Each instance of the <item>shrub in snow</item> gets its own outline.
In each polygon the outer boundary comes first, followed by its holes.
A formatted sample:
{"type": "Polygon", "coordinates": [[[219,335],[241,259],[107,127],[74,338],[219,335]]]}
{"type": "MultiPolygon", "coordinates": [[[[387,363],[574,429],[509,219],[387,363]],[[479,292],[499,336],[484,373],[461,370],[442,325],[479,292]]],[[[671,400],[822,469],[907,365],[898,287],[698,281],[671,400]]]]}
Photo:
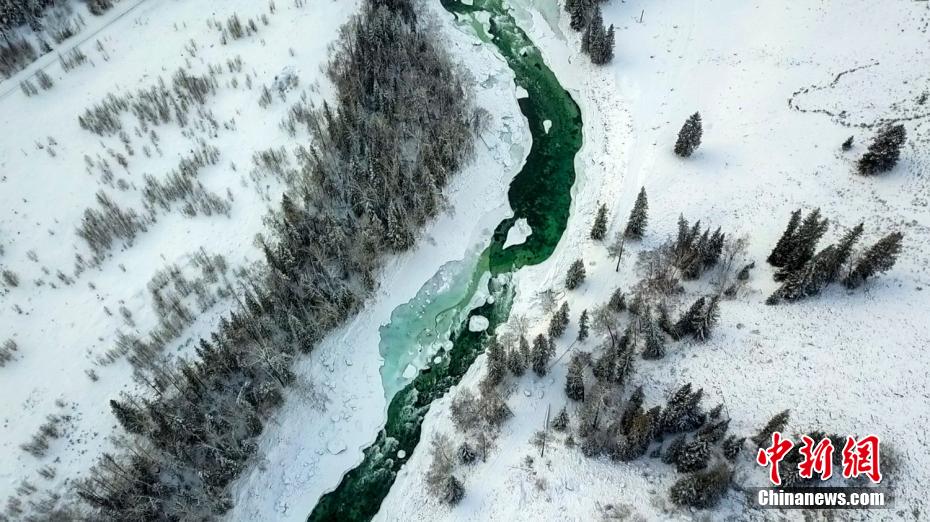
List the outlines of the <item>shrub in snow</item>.
{"type": "Polygon", "coordinates": [[[473,448],[466,442],[463,442],[460,446],[458,451],[459,459],[463,464],[470,464],[474,462],[477,458],[477,454],[473,448]]]}
{"type": "Polygon", "coordinates": [[[863,175],[872,175],[890,171],[898,162],[900,155],[900,151],[906,140],[906,129],[901,123],[896,125],[889,125],[881,129],[870,145],[867,151],[859,160],[857,164],[857,171],[863,175]]]}
{"type": "Polygon", "coordinates": [[[850,136],[842,143],[841,148],[844,151],[850,151],[853,145],[854,136],[850,136]]]}
{"type": "Polygon", "coordinates": [[[567,430],[569,426],[569,419],[567,411],[565,407],[563,406],[558,413],[555,418],[551,421],[550,425],[555,431],[563,432],[567,430]]]}
{"type": "Polygon", "coordinates": [[[701,143],[702,135],[702,124],[700,115],[697,111],[687,119],[680,131],[674,149],[675,154],[681,157],[690,157],[701,143]]]}

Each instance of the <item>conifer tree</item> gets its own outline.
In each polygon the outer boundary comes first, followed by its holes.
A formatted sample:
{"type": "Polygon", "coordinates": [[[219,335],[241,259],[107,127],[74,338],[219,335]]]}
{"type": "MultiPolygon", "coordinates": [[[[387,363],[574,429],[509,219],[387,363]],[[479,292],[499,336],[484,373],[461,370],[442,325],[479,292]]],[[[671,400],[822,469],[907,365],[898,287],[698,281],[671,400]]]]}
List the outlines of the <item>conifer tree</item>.
{"type": "Polygon", "coordinates": [[[562,432],[568,428],[569,424],[569,417],[566,408],[563,406],[551,423],[551,427],[557,431],[562,432]]]}
{"type": "Polygon", "coordinates": [[[444,502],[450,505],[455,505],[459,503],[464,496],[464,488],[461,482],[453,475],[450,474],[444,485],[443,497],[442,498],[444,502]]]}
{"type": "Polygon", "coordinates": [[[771,442],[772,434],[775,432],[782,432],[787,425],[790,414],[790,410],[785,410],[773,416],[761,430],[755,436],[751,438],[752,442],[758,447],[764,447],[771,442]]]}
{"type": "Polygon", "coordinates": [[[634,239],[642,239],[646,228],[648,216],[648,205],[646,192],[643,186],[640,191],[630,215],[624,234],[627,238],[634,239]]]}
{"type": "Polygon", "coordinates": [[[581,312],[582,313],[579,319],[579,324],[578,335],[577,337],[578,341],[584,341],[588,336],[588,332],[589,328],[588,323],[588,313],[586,309],[581,312]]]}
{"type": "Polygon", "coordinates": [[[670,489],[670,498],[675,504],[702,509],[714,507],[724,495],[729,488],[732,471],[724,464],[720,464],[708,471],[692,474],[677,481],[670,489]]]}
{"type": "Polygon", "coordinates": [[[767,258],[768,263],[776,267],[780,267],[784,266],[792,249],[792,243],[801,219],[801,208],[792,212],[787,228],[781,236],[773,250],[767,258]]]}
{"type": "Polygon", "coordinates": [[[116,400],[111,399],[109,402],[112,412],[120,424],[128,433],[137,434],[144,434],[146,425],[145,416],[143,412],[131,405],[124,404],[116,400]]]}
{"type": "Polygon", "coordinates": [[[503,379],[507,370],[508,364],[506,351],[499,341],[496,336],[490,336],[486,350],[487,360],[487,377],[489,382],[494,385],[500,383],[503,379]]]}
{"type": "Polygon", "coordinates": [[[854,136],[850,136],[842,143],[841,148],[844,152],[847,151],[851,150],[851,149],[853,145],[854,136]]]}
{"type": "Polygon", "coordinates": [[[827,283],[831,283],[837,280],[843,268],[849,259],[853,248],[860,238],[865,227],[860,223],[848,231],[836,245],[829,259],[825,260],[826,264],[824,270],[827,283]]]}
{"type": "Polygon", "coordinates": [[[710,337],[711,333],[719,318],[719,297],[715,295],[700,312],[698,316],[692,319],[692,329],[694,338],[701,342],[705,341],[710,337]]]}
{"type": "Polygon", "coordinates": [[[868,278],[891,269],[894,265],[901,250],[901,244],[904,234],[900,232],[892,232],[877,242],[871,247],[859,258],[850,274],[845,278],[844,283],[848,288],[856,288],[862,285],[868,278]]]}
{"type": "Polygon", "coordinates": [[[659,359],[665,356],[665,352],[664,339],[651,313],[647,310],[642,319],[644,327],[645,344],[645,348],[642,354],[643,358],[649,360],[659,359]]]}
{"type": "Polygon", "coordinates": [[[552,345],[546,337],[540,334],[534,340],[531,355],[533,372],[537,375],[541,377],[546,375],[548,370],[547,366],[551,357],[551,349],[552,345]]]}
{"type": "Polygon", "coordinates": [[[550,337],[554,339],[560,337],[564,332],[569,322],[569,308],[566,300],[553,315],[550,320],[549,328],[548,332],[550,337]]]}
{"type": "Polygon", "coordinates": [[[690,157],[696,149],[700,146],[702,137],[702,124],[700,114],[696,112],[688,118],[679,133],[674,149],[675,154],[681,157],[690,157]]]}
{"type": "Polygon", "coordinates": [[[678,322],[674,325],[672,338],[679,339],[687,335],[693,334],[695,325],[699,322],[699,319],[702,314],[706,304],[706,298],[702,296],[696,300],[685,314],[681,316],[678,322]]]}
{"type": "Polygon", "coordinates": [[[595,240],[603,240],[606,234],[607,228],[607,208],[606,204],[602,204],[599,208],[593,225],[590,232],[590,237],[595,240]]]}
{"type": "Polygon", "coordinates": [[[585,395],[583,373],[584,365],[577,353],[571,359],[566,377],[565,391],[567,396],[572,400],[577,401],[584,401],[585,395]]]}
{"type": "Polygon", "coordinates": [[[704,439],[699,437],[683,445],[680,449],[676,463],[676,468],[679,473],[688,473],[702,470],[706,468],[710,455],[710,444],[704,439]]]}
{"type": "Polygon", "coordinates": [[[525,356],[518,349],[514,349],[509,352],[507,362],[507,367],[514,376],[519,377],[525,373],[526,363],[525,356]]]}
{"type": "Polygon", "coordinates": [[[585,268],[583,260],[578,259],[570,266],[566,274],[565,285],[568,290],[574,290],[583,283],[586,276],[585,268]]]}
{"type": "Polygon", "coordinates": [[[745,441],[745,437],[738,437],[735,435],[731,435],[725,439],[722,445],[722,450],[724,455],[728,460],[733,461],[739,454],[745,441]]]}
{"type": "Polygon", "coordinates": [[[780,270],[776,274],[774,278],[778,281],[784,280],[790,273],[801,269],[813,258],[817,244],[828,228],[828,219],[821,219],[820,209],[818,208],[808,214],[801,223],[791,242],[791,249],[786,261],[780,270]]]}
{"type": "Polygon", "coordinates": [[[521,335],[519,340],[518,345],[519,352],[523,359],[524,367],[530,362],[531,356],[531,349],[530,344],[527,338],[523,335],[521,335]]]}
{"type": "Polygon", "coordinates": [[[867,151],[859,160],[857,166],[858,172],[863,175],[872,175],[890,171],[897,163],[900,156],[900,151],[906,140],[906,129],[901,123],[896,125],[889,125],[881,129],[870,145],[867,151]]]}
{"type": "Polygon", "coordinates": [[[626,310],[626,305],[625,294],[621,288],[617,288],[612,294],[608,303],[609,308],[613,311],[617,313],[622,312],[626,310]]]}

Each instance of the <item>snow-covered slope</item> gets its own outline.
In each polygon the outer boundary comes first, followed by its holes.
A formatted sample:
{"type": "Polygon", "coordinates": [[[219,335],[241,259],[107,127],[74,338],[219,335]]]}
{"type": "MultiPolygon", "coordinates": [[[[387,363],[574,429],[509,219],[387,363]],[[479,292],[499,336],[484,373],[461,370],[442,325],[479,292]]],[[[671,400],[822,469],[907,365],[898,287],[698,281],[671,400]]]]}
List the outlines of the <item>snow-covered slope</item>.
{"type": "MultiPolygon", "coordinates": [[[[724,403],[734,434],[753,435],[775,412],[791,408],[790,432],[821,430],[862,435],[875,432],[897,455],[898,466],[889,482],[898,495],[896,515],[910,518],[926,511],[920,489],[930,481],[925,432],[930,410],[926,397],[928,280],[927,255],[930,243],[926,172],[930,130],[922,97],[930,88],[927,48],[928,5],[916,2],[884,4],[880,17],[873,2],[611,2],[604,5],[604,19],[617,27],[616,55],[610,67],[596,68],[578,50],[578,39],[555,1],[515,2],[519,20],[565,86],[572,89],[583,110],[586,143],[576,162],[583,174],[576,185],[569,227],[555,254],[543,265],[523,269],[516,277],[518,293],[511,316],[526,315],[534,335],[547,327],[537,292],[562,287],[565,271],[574,259],[584,257],[589,279],[579,290],[565,293],[574,322],[559,344],[559,360],[550,376],[540,379],[531,374],[505,381],[514,417],[505,423],[487,462],[460,468],[466,492],[461,504],[451,509],[428,495],[423,476],[429,464],[428,443],[417,448],[382,507],[380,520],[588,520],[609,516],[655,519],[690,519],[696,514],[670,506],[667,489],[679,475],[670,467],[646,457],[630,464],[583,458],[578,448],[566,448],[557,434],[542,458],[530,439],[544,426],[546,410],[556,413],[565,403],[564,378],[570,350],[594,350],[599,339],[569,345],[580,310],[603,303],[616,287],[628,288],[637,280],[634,253],[656,245],[674,232],[678,214],[750,238],[749,257],[757,262],[747,293],[722,304],[720,326],[707,344],[675,343],[662,361],[639,361],[634,384],[645,384],[648,405],[662,403],[671,391],[687,381],[705,390],[705,404],[724,403]],[[810,300],[773,307],[762,304],[776,286],[764,260],[782,232],[792,209],[816,207],[832,222],[823,243],[834,241],[849,227],[864,221],[867,245],[894,229],[905,232],[905,250],[891,272],[853,293],[837,286],[810,300]],[[621,228],[641,185],[649,193],[650,217],[646,240],[631,249],[617,274],[603,244],[587,239],[598,203],[607,203],[612,212],[609,235],[621,228]],[[903,117],[909,138],[898,167],[882,177],[862,178],[853,173],[853,164],[873,135],[872,124],[903,117]],[[692,159],[680,160],[671,150],[682,122],[697,110],[704,119],[704,143],[692,159]],[[856,147],[844,154],[839,144],[854,134],[856,147]]],[[[423,442],[440,432],[460,440],[449,414],[450,395],[434,405],[424,424],[423,442]]],[[[737,469],[738,484],[765,486],[764,471],[745,459],[737,469]]],[[[741,512],[743,504],[735,493],[711,518],[741,512]]],[[[484,371],[482,357],[459,386],[475,388],[484,371]]],[[[888,511],[859,512],[881,520],[888,511]]]]}
{"type": "MultiPolygon", "coordinates": [[[[58,61],[44,57],[18,76],[0,84],[0,89],[16,88],[0,99],[0,203],[4,210],[0,218],[0,267],[18,274],[19,286],[0,288],[0,344],[11,338],[18,346],[14,359],[0,369],[5,397],[0,405],[0,497],[7,498],[24,479],[40,489],[53,489],[84,471],[110,446],[107,439],[116,424],[106,401],[135,386],[125,357],[104,365],[101,361],[115,346],[118,331],[145,339],[158,320],[148,284],[157,271],[176,263],[190,278],[198,273],[190,257],[200,251],[226,258],[228,284],[237,289],[235,270],[261,258],[253,238],[263,230],[262,219],[280,196],[283,184],[272,176],[253,176],[252,153],[285,145],[289,151],[307,135],[290,136],[278,125],[304,89],[315,102],[328,91],[320,68],[328,56],[327,47],[359,2],[349,1],[277,2],[224,1],[220,2],[149,0],[123,3],[84,31],[78,39],[93,35],[81,48],[89,62],[65,73],[58,61]],[[198,179],[209,190],[230,203],[229,215],[187,217],[176,209],[158,212],[158,219],[125,248],[118,242],[101,265],[75,274],[75,254],[89,258],[87,245],[75,233],[86,208],[95,206],[95,193],[101,189],[121,205],[140,210],[144,173],[162,179],[196,148],[198,139],[217,149],[220,161],[201,170],[198,179]],[[204,75],[211,65],[220,68],[216,92],[204,105],[217,127],[201,126],[204,120],[193,115],[188,129],[171,124],[157,126],[158,146],[144,133],[137,134],[138,122],[128,114],[121,118],[133,151],[131,155],[117,136],[101,137],[79,127],[78,116],[111,93],[122,95],[166,81],[180,68],[204,75]],[[51,440],[45,456],[37,458],[21,450],[50,414],[71,417],[61,424],[62,438],[51,440]],[[43,65],[56,84],[49,90],[27,98],[18,87],[19,78],[43,65]],[[276,92],[268,107],[259,106],[262,86],[271,87],[282,71],[293,71],[300,80],[284,101],[276,92]],[[236,13],[244,24],[255,21],[256,33],[224,44],[218,27],[236,13]],[[84,158],[110,163],[113,179],[106,181],[97,166],[88,169],[84,158]],[[55,470],[55,479],[40,478],[36,471],[47,465],[55,470]],[[231,71],[229,61],[241,57],[241,71],[231,71]],[[124,168],[115,157],[118,152],[128,161],[124,168]]],[[[201,315],[193,297],[184,302],[199,316],[164,351],[172,355],[215,328],[219,316],[231,309],[231,299],[222,296],[201,315]]]]}

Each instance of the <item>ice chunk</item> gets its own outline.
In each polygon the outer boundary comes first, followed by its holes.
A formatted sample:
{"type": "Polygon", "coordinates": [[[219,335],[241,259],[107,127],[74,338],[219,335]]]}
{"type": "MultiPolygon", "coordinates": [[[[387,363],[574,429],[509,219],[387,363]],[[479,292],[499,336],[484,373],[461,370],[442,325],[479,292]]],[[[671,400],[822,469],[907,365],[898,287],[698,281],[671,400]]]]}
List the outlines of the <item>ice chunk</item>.
{"type": "Polygon", "coordinates": [[[530,235],[532,235],[532,229],[525,218],[519,218],[508,232],[507,237],[503,246],[504,249],[508,248],[509,246],[523,244],[530,235]]]}
{"type": "Polygon", "coordinates": [[[543,124],[544,128],[546,134],[548,134],[552,126],[552,124],[551,120],[546,119],[548,120],[544,120],[543,124]]]}
{"type": "Polygon", "coordinates": [[[489,326],[489,321],[485,316],[475,315],[470,318],[469,323],[469,331],[474,332],[478,332],[485,331],[489,326]]]}
{"type": "Polygon", "coordinates": [[[405,369],[402,375],[403,379],[411,379],[415,378],[418,372],[417,368],[413,364],[408,364],[405,369]]]}

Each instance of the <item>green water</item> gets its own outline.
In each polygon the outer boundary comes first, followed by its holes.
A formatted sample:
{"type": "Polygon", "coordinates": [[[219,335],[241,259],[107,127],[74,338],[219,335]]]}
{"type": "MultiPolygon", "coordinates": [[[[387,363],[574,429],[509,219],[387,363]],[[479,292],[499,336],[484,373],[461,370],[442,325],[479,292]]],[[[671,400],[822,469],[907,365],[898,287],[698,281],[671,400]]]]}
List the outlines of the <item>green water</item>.
{"type": "Polygon", "coordinates": [[[337,489],[323,496],[307,520],[357,521],[373,519],[390,489],[398,472],[419,443],[422,421],[432,402],[443,395],[459,381],[483,349],[486,332],[470,332],[467,327],[471,317],[478,315],[489,318],[488,332],[507,321],[514,293],[511,274],[523,266],[541,263],[551,255],[565,230],[571,203],[571,188],[575,180],[574,159],[582,144],[582,123],[578,106],[546,65],[539,52],[499,0],[474,0],[474,5],[466,5],[457,0],[440,0],[444,8],[455,15],[459,23],[474,30],[476,37],[497,49],[514,72],[517,84],[528,92],[528,97],[518,100],[521,111],[528,121],[533,143],[525,164],[509,186],[508,198],[515,215],[496,226],[489,247],[480,255],[470,273],[452,270],[451,284],[429,283],[414,300],[395,311],[391,323],[380,332],[391,339],[381,347],[386,366],[394,377],[401,370],[391,350],[404,350],[403,343],[420,344],[425,340],[440,346],[439,350],[409,383],[400,388],[397,378],[383,378],[389,403],[386,424],[374,443],[364,451],[363,462],[344,476],[337,489]],[[524,243],[503,249],[508,230],[521,218],[526,218],[533,231],[524,243]],[[428,332],[423,329],[426,301],[442,304],[442,311],[431,318],[433,325],[428,332]],[[490,299],[469,310],[475,303],[474,297],[486,279],[490,299]],[[450,329],[448,341],[434,338],[450,329]],[[552,123],[548,133],[543,125],[547,119],[552,123]]]}

